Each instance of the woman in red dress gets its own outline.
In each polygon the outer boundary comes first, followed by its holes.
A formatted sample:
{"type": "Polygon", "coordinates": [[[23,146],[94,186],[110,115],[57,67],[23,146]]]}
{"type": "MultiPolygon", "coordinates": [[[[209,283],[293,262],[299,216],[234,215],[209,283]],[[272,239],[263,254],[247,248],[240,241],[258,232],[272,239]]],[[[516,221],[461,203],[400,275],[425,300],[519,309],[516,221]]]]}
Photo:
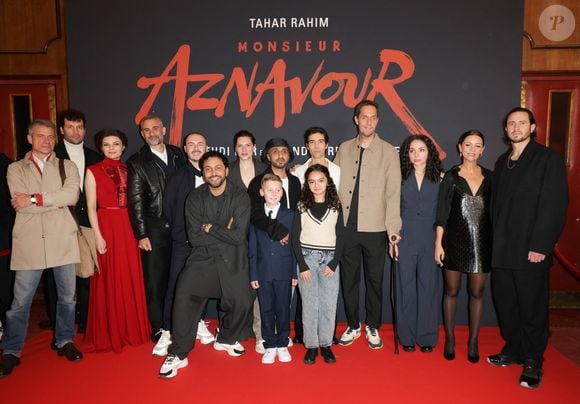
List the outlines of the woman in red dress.
{"type": "Polygon", "coordinates": [[[140,255],[130,222],[127,209],[127,166],[119,160],[127,144],[127,136],[118,130],[102,130],[95,135],[96,146],[105,154],[105,160],[87,168],[84,186],[87,202],[89,220],[94,231],[98,256],[99,271],[91,278],[88,322],[83,347],[84,352],[121,351],[124,345],[136,346],[149,342],[150,333],[140,255]]]}

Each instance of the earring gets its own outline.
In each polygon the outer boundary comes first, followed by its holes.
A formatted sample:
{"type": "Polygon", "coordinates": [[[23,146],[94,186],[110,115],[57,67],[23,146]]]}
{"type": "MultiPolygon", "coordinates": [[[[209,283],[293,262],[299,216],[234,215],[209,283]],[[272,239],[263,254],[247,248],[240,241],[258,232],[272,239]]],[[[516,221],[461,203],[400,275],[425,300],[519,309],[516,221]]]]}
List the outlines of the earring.
{"type": "Polygon", "coordinates": [[[462,157],[462,152],[459,153],[460,157],[462,157]]]}

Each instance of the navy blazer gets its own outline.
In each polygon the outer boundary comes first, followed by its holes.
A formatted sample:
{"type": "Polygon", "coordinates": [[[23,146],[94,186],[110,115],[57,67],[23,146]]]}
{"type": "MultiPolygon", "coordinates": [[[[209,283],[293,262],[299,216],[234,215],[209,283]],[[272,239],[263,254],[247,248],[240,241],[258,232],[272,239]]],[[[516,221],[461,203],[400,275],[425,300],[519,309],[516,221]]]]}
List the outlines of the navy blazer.
{"type": "MultiPolygon", "coordinates": [[[[285,245],[280,244],[280,242],[271,239],[265,231],[259,229],[255,226],[251,225],[249,231],[249,246],[248,250],[250,269],[250,281],[259,281],[286,280],[297,279],[296,260],[293,253],[291,241],[285,245]]],[[[281,205],[276,218],[278,222],[291,229],[295,215],[293,211],[281,205]]]]}
{"type": "MultiPolygon", "coordinates": [[[[277,241],[283,239],[286,235],[290,233],[291,227],[287,227],[282,224],[276,219],[269,219],[264,212],[264,199],[259,193],[262,179],[266,173],[273,173],[270,165],[265,171],[255,177],[248,186],[248,193],[250,197],[252,210],[251,215],[251,224],[267,232],[270,238],[277,241]]],[[[286,205],[286,192],[284,189],[281,201],[281,205],[296,212],[301,190],[300,180],[286,169],[288,181],[290,207],[286,205]]]]}

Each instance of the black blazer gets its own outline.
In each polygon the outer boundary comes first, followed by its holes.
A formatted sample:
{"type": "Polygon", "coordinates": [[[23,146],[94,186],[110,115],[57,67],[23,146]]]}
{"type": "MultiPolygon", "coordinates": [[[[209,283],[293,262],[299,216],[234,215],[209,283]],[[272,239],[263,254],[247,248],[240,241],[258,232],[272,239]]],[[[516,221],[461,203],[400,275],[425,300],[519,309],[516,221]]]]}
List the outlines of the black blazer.
{"type": "MultiPolygon", "coordinates": [[[[91,227],[88,217],[86,198],[84,191],[84,185],[81,191],[80,190],[79,198],[75,207],[75,213],[81,226],[91,227]]],[[[103,155],[85,146],[83,146],[85,161],[85,169],[84,167],[85,174],[88,167],[103,160],[103,155]]],[[[60,141],[54,148],[55,153],[58,158],[70,160],[70,157],[65,146],[64,141],[60,141]]]]}
{"type": "MultiPolygon", "coordinates": [[[[264,231],[269,235],[271,239],[278,241],[282,239],[290,232],[291,228],[288,228],[274,219],[270,219],[266,216],[263,208],[265,201],[259,192],[262,179],[266,173],[273,173],[270,165],[265,171],[255,177],[251,182],[248,188],[248,193],[250,197],[252,213],[251,214],[251,224],[264,231]]],[[[286,169],[288,179],[289,197],[290,206],[286,206],[286,194],[285,190],[282,197],[281,204],[296,212],[298,202],[300,197],[301,187],[300,180],[286,169]]]]}
{"type": "Polygon", "coordinates": [[[507,163],[511,150],[506,152],[498,158],[494,170],[491,213],[492,217],[493,241],[492,268],[522,269],[549,268],[552,262],[551,253],[564,227],[568,202],[568,190],[565,166],[561,157],[554,151],[532,140],[527,146],[513,168],[508,169],[507,163]],[[527,258],[529,250],[544,254],[548,257],[541,263],[530,263],[527,258]]]}
{"type": "MultiPolygon", "coordinates": [[[[228,179],[233,183],[242,188],[246,188],[246,187],[241,177],[241,173],[239,165],[239,159],[237,159],[229,165],[228,174],[228,179]]],[[[254,165],[256,175],[257,175],[263,172],[268,166],[259,159],[255,157],[252,158],[254,165]]]]}

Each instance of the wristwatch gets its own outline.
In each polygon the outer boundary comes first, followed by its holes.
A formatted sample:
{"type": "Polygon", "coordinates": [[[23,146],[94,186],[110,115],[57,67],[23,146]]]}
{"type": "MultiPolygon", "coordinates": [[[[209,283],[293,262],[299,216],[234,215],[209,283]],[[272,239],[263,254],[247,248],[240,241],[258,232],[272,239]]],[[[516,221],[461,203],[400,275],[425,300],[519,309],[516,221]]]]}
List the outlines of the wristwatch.
{"type": "Polygon", "coordinates": [[[35,195],[33,193],[30,197],[30,200],[32,204],[36,205],[37,203],[37,199],[35,195]]]}

